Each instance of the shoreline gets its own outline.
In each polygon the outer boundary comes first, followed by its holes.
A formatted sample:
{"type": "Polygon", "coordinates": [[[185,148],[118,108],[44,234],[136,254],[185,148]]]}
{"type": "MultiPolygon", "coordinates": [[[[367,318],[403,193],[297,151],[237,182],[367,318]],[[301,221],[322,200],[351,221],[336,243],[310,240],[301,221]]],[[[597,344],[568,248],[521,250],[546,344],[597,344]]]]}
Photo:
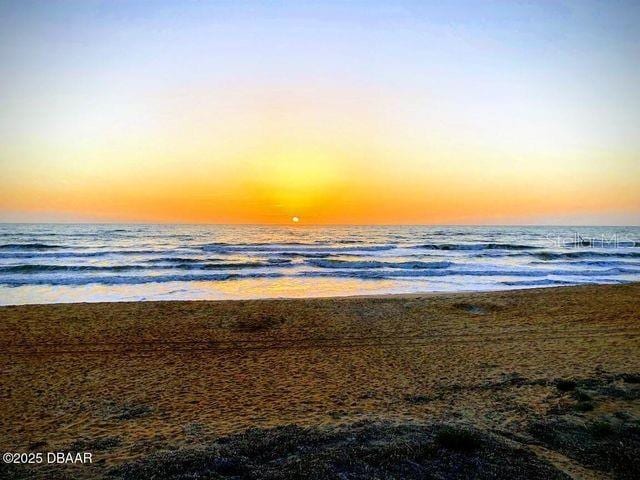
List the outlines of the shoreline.
{"type": "Polygon", "coordinates": [[[640,281],[629,281],[627,282],[601,284],[597,283],[587,283],[572,285],[558,285],[522,287],[487,290],[436,291],[413,292],[407,293],[367,294],[356,294],[324,296],[292,297],[266,297],[223,299],[196,299],[190,300],[186,299],[166,300],[125,300],[77,302],[26,303],[0,305],[0,309],[15,307],[39,307],[57,305],[98,305],[121,304],[145,304],[200,303],[245,302],[265,301],[265,302],[318,300],[337,301],[341,299],[370,299],[393,298],[415,298],[435,296],[441,296],[497,294],[511,292],[556,290],[561,289],[571,289],[593,287],[621,286],[640,285],[640,281]]]}
{"type": "Polygon", "coordinates": [[[619,285],[592,285],[495,291],[251,300],[118,302],[4,306],[0,311],[0,448],[4,451],[92,451],[98,463],[88,466],[32,466],[14,478],[169,478],[167,459],[199,458],[198,462],[181,467],[187,473],[204,476],[198,465],[218,468],[220,450],[276,441],[298,450],[267,461],[256,452],[248,461],[236,451],[227,453],[243,469],[283,468],[292,457],[315,466],[319,455],[344,455],[343,444],[359,439],[352,448],[403,450],[400,441],[435,449],[433,455],[415,460],[407,450],[407,464],[433,461],[424,467],[445,472],[449,461],[478,466],[491,457],[500,463],[486,468],[506,473],[514,457],[527,459],[513,478],[563,478],[562,471],[587,471],[594,478],[603,473],[622,472],[617,478],[632,478],[636,463],[616,463],[615,458],[640,458],[640,282],[619,285]],[[475,438],[469,450],[458,451],[445,439],[453,427],[463,438],[475,438]],[[312,439],[324,438],[322,447],[312,439]]]}

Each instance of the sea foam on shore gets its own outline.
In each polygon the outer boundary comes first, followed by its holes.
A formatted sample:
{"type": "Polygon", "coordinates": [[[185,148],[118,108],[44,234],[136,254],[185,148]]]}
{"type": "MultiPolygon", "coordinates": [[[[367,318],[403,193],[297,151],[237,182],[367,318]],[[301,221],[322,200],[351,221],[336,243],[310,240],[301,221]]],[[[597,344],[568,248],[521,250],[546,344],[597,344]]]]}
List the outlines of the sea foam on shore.
{"type": "Polygon", "coordinates": [[[219,299],[324,296],[445,291],[494,290],[543,286],[619,283],[640,280],[640,228],[566,227],[393,227],[374,226],[327,227],[299,226],[295,227],[191,225],[105,225],[0,224],[0,304],[43,303],[95,301],[219,299]]]}

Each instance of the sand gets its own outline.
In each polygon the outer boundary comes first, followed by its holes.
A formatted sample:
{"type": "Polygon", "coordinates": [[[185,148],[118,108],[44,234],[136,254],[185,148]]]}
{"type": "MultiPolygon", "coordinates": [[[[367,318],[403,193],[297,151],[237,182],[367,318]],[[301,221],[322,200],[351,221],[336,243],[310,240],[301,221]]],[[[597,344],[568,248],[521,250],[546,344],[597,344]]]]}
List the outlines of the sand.
{"type": "MultiPolygon", "coordinates": [[[[610,286],[585,286],[484,293],[434,294],[379,297],[280,300],[108,303],[16,306],[0,308],[0,451],[24,452],[86,449],[94,452],[94,465],[74,468],[73,473],[88,479],[163,449],[178,449],[205,444],[213,439],[255,427],[265,429],[290,424],[322,428],[359,422],[458,422],[518,439],[526,446],[532,422],[546,420],[551,413],[570,410],[582,422],[618,413],[636,421],[640,412],[633,376],[640,373],[640,284],[610,286]],[[591,388],[592,409],[574,408],[587,402],[576,397],[575,386],[557,388],[562,378],[591,388]],[[626,391],[624,395],[605,395],[613,387],[626,391]]],[[[610,473],[564,450],[532,439],[530,451],[576,478],[609,478],[610,473]]]]}

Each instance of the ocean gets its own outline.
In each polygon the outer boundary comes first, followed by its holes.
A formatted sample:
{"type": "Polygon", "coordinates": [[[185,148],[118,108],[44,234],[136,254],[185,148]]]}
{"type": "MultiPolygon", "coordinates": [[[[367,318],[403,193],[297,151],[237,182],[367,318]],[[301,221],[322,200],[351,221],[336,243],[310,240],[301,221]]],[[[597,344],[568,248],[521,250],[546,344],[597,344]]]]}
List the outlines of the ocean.
{"type": "Polygon", "coordinates": [[[452,291],[476,291],[586,284],[622,283],[640,280],[640,227],[518,227],[370,226],[266,226],[95,224],[0,224],[0,304],[118,301],[271,298],[452,291]]]}

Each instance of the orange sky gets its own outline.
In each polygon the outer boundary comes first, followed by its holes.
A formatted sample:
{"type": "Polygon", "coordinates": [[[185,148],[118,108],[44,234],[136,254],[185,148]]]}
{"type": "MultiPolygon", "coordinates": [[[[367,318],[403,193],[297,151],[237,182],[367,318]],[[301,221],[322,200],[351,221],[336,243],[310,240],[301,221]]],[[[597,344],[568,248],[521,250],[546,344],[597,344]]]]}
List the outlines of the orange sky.
{"type": "Polygon", "coordinates": [[[496,6],[477,24],[471,7],[424,13],[392,9],[382,4],[366,11],[353,7],[239,11],[192,4],[179,14],[149,7],[149,11],[93,11],[89,5],[66,12],[46,9],[7,12],[0,57],[5,79],[0,116],[0,221],[97,221],[243,223],[287,223],[296,215],[305,224],[537,223],[640,224],[640,107],[636,95],[639,67],[627,61],[638,39],[622,10],[608,13],[617,29],[600,29],[601,17],[585,3],[559,12],[528,6],[496,6]]]}

